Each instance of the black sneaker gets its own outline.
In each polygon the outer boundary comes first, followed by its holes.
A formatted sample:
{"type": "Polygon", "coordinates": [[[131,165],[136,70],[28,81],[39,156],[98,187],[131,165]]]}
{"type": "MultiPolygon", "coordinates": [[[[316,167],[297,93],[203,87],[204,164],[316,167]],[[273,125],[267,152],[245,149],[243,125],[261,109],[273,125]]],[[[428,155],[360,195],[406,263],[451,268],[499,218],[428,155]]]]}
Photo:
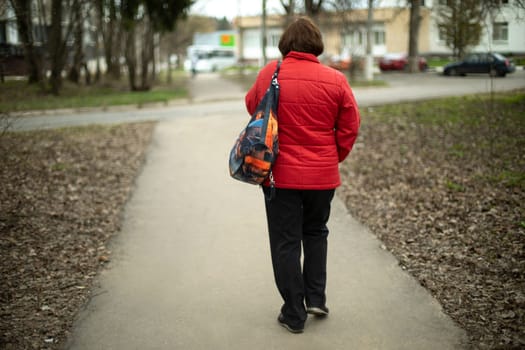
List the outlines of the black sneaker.
{"type": "Polygon", "coordinates": [[[289,332],[297,334],[299,333],[303,333],[304,329],[304,328],[301,327],[301,328],[292,327],[291,325],[287,324],[282,313],[280,313],[278,319],[278,323],[289,331],[289,332]]]}
{"type": "Polygon", "coordinates": [[[311,306],[306,308],[307,313],[319,317],[326,317],[329,313],[329,309],[325,306],[311,306]]]}

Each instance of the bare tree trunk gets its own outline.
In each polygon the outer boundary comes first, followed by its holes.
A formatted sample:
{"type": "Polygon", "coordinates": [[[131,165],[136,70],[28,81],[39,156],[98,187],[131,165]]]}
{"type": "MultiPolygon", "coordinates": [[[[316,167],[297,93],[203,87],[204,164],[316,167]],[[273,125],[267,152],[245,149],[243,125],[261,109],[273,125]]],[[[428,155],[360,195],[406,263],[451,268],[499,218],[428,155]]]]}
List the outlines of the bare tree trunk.
{"type": "Polygon", "coordinates": [[[172,68],[171,57],[172,53],[170,52],[168,52],[167,55],[167,83],[170,84],[171,84],[173,79],[172,78],[172,68]]]}
{"type": "Polygon", "coordinates": [[[73,60],[73,62],[68,75],[68,79],[73,82],[77,84],[80,82],[80,71],[83,66],[83,61],[84,57],[83,50],[83,25],[82,4],[81,2],[73,9],[74,13],[73,15],[74,21],[74,46],[75,50],[73,60]]]}
{"type": "Polygon", "coordinates": [[[113,44],[115,32],[116,22],[116,9],[115,0],[110,0],[109,3],[110,8],[109,9],[109,20],[105,31],[102,32],[107,34],[106,35],[104,42],[105,56],[107,68],[108,73],[112,76],[116,78],[118,76],[115,71],[114,63],[113,50],[113,44]]]}
{"type": "Polygon", "coordinates": [[[368,7],[367,30],[367,40],[366,49],[365,68],[364,73],[365,71],[365,80],[369,81],[373,80],[373,51],[372,36],[373,14],[373,0],[368,0],[368,7]]]}
{"type": "MultiPolygon", "coordinates": [[[[96,67],[95,76],[94,78],[95,82],[99,82],[101,78],[100,56],[100,42],[101,36],[99,31],[98,30],[95,34],[95,48],[96,67]]],[[[99,26],[99,30],[101,30],[100,28],[99,26]]]]}
{"type": "Polygon", "coordinates": [[[266,17],[267,19],[266,10],[266,0],[262,0],[262,24],[261,31],[262,59],[262,66],[265,66],[267,62],[266,45],[267,47],[267,34],[266,17]]]}
{"type": "Polygon", "coordinates": [[[153,28],[150,20],[146,17],[141,24],[142,34],[140,37],[140,56],[141,60],[140,83],[140,91],[150,90],[150,82],[152,81],[154,73],[150,71],[151,64],[154,58],[153,56],[154,48],[154,37],[153,28]]]}
{"type": "Polygon", "coordinates": [[[154,32],[152,27],[150,31],[151,41],[150,51],[151,67],[151,75],[150,80],[153,85],[156,82],[157,78],[157,58],[155,54],[155,51],[159,44],[159,39],[158,41],[157,36],[154,32]]]}
{"type": "Polygon", "coordinates": [[[136,64],[137,66],[136,57],[136,53],[135,32],[135,28],[130,28],[126,33],[126,52],[125,50],[126,65],[128,69],[128,77],[130,89],[132,91],[137,91],[136,82],[136,64]]]}
{"type": "Polygon", "coordinates": [[[141,49],[141,79],[140,90],[147,90],[149,87],[149,62],[150,50],[149,48],[151,44],[149,32],[149,22],[145,20],[144,25],[142,39],[142,45],[140,45],[141,49]]]}
{"type": "Polygon", "coordinates": [[[314,0],[305,0],[304,2],[306,15],[310,17],[314,22],[318,22],[318,17],[322,10],[323,0],[317,0],[317,2],[314,0]]]}
{"type": "Polygon", "coordinates": [[[282,5],[286,15],[285,14],[284,28],[287,28],[292,22],[294,18],[295,14],[295,0],[287,0],[287,3],[283,0],[281,0],[281,5],[282,5]]]}
{"type": "Polygon", "coordinates": [[[107,24],[105,23],[104,8],[104,2],[101,0],[96,0],[100,18],[99,26],[100,28],[103,41],[104,56],[106,61],[107,73],[115,79],[120,79],[120,66],[119,59],[120,47],[119,43],[122,37],[122,35],[118,28],[117,9],[116,0],[108,0],[109,11],[107,24]]]}
{"type": "Polygon", "coordinates": [[[61,75],[64,64],[64,56],[63,58],[65,44],[62,38],[62,0],[52,0],[51,7],[52,14],[51,15],[51,30],[49,44],[50,49],[49,52],[51,62],[51,74],[50,78],[51,90],[54,95],[58,95],[62,84],[61,75]]]}
{"type": "Polygon", "coordinates": [[[112,57],[113,61],[112,65],[113,69],[113,75],[115,79],[121,79],[121,63],[120,58],[123,52],[127,49],[121,45],[125,42],[124,36],[125,38],[125,33],[122,26],[119,22],[115,22],[116,30],[116,40],[113,44],[112,52],[114,53],[112,57]]]}
{"type": "Polygon", "coordinates": [[[409,72],[414,73],[419,71],[418,49],[420,20],[421,20],[420,13],[420,0],[410,0],[410,16],[409,39],[408,59],[409,65],[409,72]]]}
{"type": "Polygon", "coordinates": [[[88,65],[86,61],[83,61],[82,66],[82,67],[84,70],[85,84],[87,85],[91,85],[91,73],[88,67],[88,65]]]}
{"type": "Polygon", "coordinates": [[[11,5],[14,9],[17,20],[17,24],[18,32],[24,47],[25,58],[29,69],[28,77],[28,81],[30,84],[35,83],[39,83],[43,80],[42,67],[42,59],[36,51],[34,46],[32,18],[31,1],[29,0],[11,0],[11,5]]]}

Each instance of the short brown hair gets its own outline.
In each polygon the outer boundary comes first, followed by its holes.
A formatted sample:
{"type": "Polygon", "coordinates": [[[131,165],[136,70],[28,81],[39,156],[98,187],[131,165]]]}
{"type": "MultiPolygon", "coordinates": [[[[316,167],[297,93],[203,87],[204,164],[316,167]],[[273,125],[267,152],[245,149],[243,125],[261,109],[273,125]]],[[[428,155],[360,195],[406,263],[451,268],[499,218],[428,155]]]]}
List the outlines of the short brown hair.
{"type": "Polygon", "coordinates": [[[324,46],[321,33],[317,26],[307,17],[300,17],[290,24],[281,37],[278,46],[281,53],[284,57],[291,51],[298,51],[313,54],[317,56],[321,55],[324,49],[324,46]]]}

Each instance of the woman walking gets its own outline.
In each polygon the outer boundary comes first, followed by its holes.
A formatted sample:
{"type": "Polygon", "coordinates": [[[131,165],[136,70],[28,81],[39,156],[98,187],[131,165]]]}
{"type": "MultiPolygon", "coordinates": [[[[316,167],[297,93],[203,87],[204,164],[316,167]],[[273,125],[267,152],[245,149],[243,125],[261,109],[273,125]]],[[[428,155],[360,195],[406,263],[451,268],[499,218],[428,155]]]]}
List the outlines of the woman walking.
{"type": "MultiPolygon", "coordinates": [[[[335,190],[341,183],[338,164],[347,157],[357,137],[360,121],[359,111],[351,89],[344,75],[340,72],[321,64],[317,58],[324,50],[321,33],[315,24],[308,18],[302,17],[293,22],[285,31],[280,39],[279,49],[283,57],[279,75],[280,93],[278,112],[279,132],[279,154],[272,170],[275,183],[275,194],[271,197],[268,182],[263,185],[274,276],[278,290],[284,302],[277,321],[289,331],[295,333],[302,333],[308,313],[320,317],[328,316],[329,310],[326,305],[327,223],[335,190]],[[304,252],[304,261],[301,267],[301,244],[304,252]]],[[[245,100],[248,112],[252,115],[268,87],[278,61],[274,61],[262,68],[254,84],[247,94],[245,100]]]]}

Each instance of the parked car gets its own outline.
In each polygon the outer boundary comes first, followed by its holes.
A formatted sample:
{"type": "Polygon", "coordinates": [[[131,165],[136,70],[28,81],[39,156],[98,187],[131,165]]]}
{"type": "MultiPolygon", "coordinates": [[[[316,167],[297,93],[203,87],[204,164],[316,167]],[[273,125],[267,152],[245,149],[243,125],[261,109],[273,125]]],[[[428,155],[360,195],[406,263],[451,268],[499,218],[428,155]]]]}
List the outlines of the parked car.
{"type": "Polygon", "coordinates": [[[234,66],[237,62],[234,50],[229,48],[223,48],[215,46],[195,45],[187,48],[187,58],[184,63],[184,69],[191,72],[193,68],[197,72],[215,72],[228,67],[234,66]]]}
{"type": "Polygon", "coordinates": [[[335,69],[339,70],[344,71],[349,69],[351,64],[351,59],[345,59],[333,58],[329,60],[328,65],[329,66],[335,69]]]}
{"type": "Polygon", "coordinates": [[[471,73],[482,73],[489,74],[492,76],[499,76],[503,77],[507,74],[515,71],[515,66],[512,61],[508,59],[504,56],[498,53],[471,53],[464,60],[448,64],[444,67],[443,74],[448,76],[453,75],[459,75],[464,76],[471,73]]]}
{"type": "MultiPolygon", "coordinates": [[[[379,67],[381,71],[397,70],[408,70],[408,55],[404,53],[389,53],[391,54],[386,54],[380,59],[379,63],[379,67]]],[[[426,60],[424,57],[419,57],[418,60],[419,71],[425,71],[429,68],[426,60]]]]}
{"type": "Polygon", "coordinates": [[[351,55],[347,53],[344,53],[340,55],[334,55],[326,57],[327,56],[324,57],[323,62],[327,65],[335,69],[343,71],[349,70],[350,67],[352,63],[352,59],[351,55]]]}

